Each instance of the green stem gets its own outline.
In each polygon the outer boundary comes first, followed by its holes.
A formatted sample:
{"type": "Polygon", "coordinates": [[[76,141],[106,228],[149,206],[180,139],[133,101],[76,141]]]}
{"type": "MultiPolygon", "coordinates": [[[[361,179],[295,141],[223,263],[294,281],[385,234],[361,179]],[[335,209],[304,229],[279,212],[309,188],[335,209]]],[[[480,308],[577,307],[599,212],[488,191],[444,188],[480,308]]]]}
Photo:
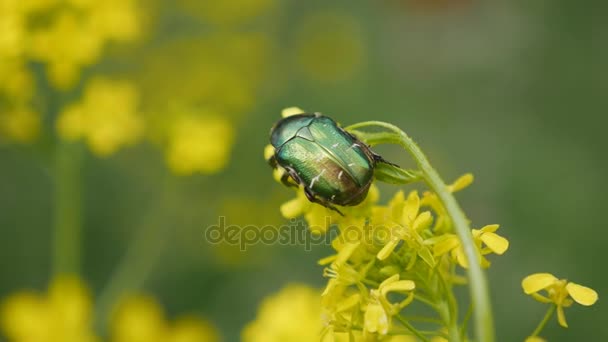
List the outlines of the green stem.
{"type": "MultiPolygon", "coordinates": [[[[398,144],[408,151],[416,162],[419,168],[423,173],[425,181],[440,199],[453,222],[454,228],[460,239],[469,266],[467,273],[470,284],[470,293],[474,309],[476,339],[480,341],[491,342],[495,340],[493,319],[489,291],[485,274],[480,265],[480,256],[474,243],[467,219],[456,200],[439,175],[433,168],[424,154],[412,139],[404,132],[394,125],[377,121],[370,121],[353,125],[345,129],[350,130],[368,126],[378,126],[389,130],[396,134],[393,143],[398,144]]],[[[458,333],[457,336],[451,336],[451,340],[457,341],[460,337],[458,333]]]]}
{"type": "Polygon", "coordinates": [[[395,317],[414,335],[424,342],[428,342],[430,340],[420,332],[414,327],[404,318],[400,315],[398,314],[393,317],[395,317]]]}
{"type": "MultiPolygon", "coordinates": [[[[111,311],[123,295],[128,294],[141,289],[161,257],[165,242],[169,225],[155,216],[146,216],[145,222],[141,226],[130,244],[125,255],[115,269],[109,280],[99,296],[95,308],[95,325],[98,331],[104,331],[107,326],[111,311]]],[[[170,175],[166,175],[163,193],[159,202],[160,207],[166,209],[172,201],[167,198],[173,184],[170,175]]]]}
{"type": "Polygon", "coordinates": [[[82,217],[81,196],[82,186],[81,167],[83,155],[82,145],[66,142],[58,142],[55,152],[54,170],[54,197],[53,204],[54,208],[52,245],[53,265],[53,271],[54,275],[63,274],[78,274],[80,270],[82,217]]]}
{"type": "Polygon", "coordinates": [[[531,336],[532,337],[538,336],[544,328],[549,320],[553,315],[556,309],[556,305],[551,305],[549,309],[547,311],[545,315],[542,320],[533,332],[531,336]]]}

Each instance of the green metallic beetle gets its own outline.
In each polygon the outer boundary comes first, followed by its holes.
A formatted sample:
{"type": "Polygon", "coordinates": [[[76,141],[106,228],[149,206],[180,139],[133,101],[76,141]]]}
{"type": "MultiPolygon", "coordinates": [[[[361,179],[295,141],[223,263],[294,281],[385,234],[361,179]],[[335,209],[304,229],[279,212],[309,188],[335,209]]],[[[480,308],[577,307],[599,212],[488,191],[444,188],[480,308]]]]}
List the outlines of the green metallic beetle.
{"type": "Polygon", "coordinates": [[[275,124],[270,133],[270,141],[274,149],[274,154],[270,157],[269,162],[273,168],[281,168],[285,171],[281,180],[284,184],[292,186],[303,186],[306,196],[311,202],[317,203],[343,214],[333,205],[346,206],[353,206],[362,202],[366,197],[373,179],[375,166],[380,162],[391,164],[375,153],[368,146],[353,135],[343,129],[332,119],[319,113],[303,113],[284,118],[275,124]]]}

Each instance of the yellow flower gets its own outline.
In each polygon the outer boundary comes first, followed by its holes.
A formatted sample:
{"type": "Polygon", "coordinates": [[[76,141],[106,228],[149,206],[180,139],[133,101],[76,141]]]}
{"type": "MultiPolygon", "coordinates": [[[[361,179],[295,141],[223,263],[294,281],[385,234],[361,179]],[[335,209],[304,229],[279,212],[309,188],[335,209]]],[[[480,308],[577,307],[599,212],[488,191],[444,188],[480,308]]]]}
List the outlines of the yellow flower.
{"type": "Polygon", "coordinates": [[[153,299],[149,297],[140,295],[127,298],[119,304],[112,318],[111,333],[111,341],[116,342],[211,342],[220,340],[217,330],[208,322],[194,316],[184,316],[178,319],[172,324],[166,321],[163,311],[159,304],[153,299]]]}
{"type": "Polygon", "coordinates": [[[0,55],[0,96],[5,96],[10,105],[22,105],[30,100],[34,92],[34,84],[32,74],[28,69],[24,60],[17,58],[2,58],[0,55]]]}
{"type": "Polygon", "coordinates": [[[138,93],[136,89],[131,83],[123,81],[113,81],[101,78],[95,78],[88,84],[82,101],[67,107],[60,115],[57,122],[58,133],[63,138],[68,140],[85,139],[92,151],[99,156],[107,156],[115,152],[123,146],[134,144],[140,139],[143,129],[143,122],[138,112],[138,93]]]}
{"type": "Polygon", "coordinates": [[[370,302],[366,309],[364,317],[364,333],[376,333],[382,335],[386,335],[390,327],[392,316],[398,314],[402,309],[413,301],[414,295],[415,283],[410,280],[399,280],[399,274],[396,274],[386,279],[380,284],[378,288],[370,291],[370,302]],[[397,303],[391,303],[387,297],[390,292],[407,293],[407,297],[403,300],[397,303]]]}
{"type": "Polygon", "coordinates": [[[531,296],[542,303],[552,303],[556,305],[558,321],[561,326],[567,327],[567,324],[563,308],[571,306],[574,300],[578,303],[585,306],[591,306],[598,300],[598,296],[597,292],[590,288],[562,279],[557,279],[554,275],[547,273],[538,273],[527,276],[522,282],[522,287],[525,293],[531,296]],[[539,294],[540,291],[545,291],[546,295],[539,294]]]}
{"type": "Polygon", "coordinates": [[[409,270],[414,266],[417,256],[424,260],[429,266],[433,267],[435,263],[433,256],[429,249],[424,243],[421,233],[431,225],[432,221],[432,217],[429,211],[420,212],[420,199],[417,191],[412,191],[406,200],[402,191],[399,191],[393,198],[387,207],[376,207],[372,219],[372,226],[386,226],[390,235],[383,247],[377,254],[377,259],[382,260],[387,259],[397,246],[401,240],[405,240],[409,248],[416,250],[416,255],[413,256],[406,267],[409,270]]]}
{"type": "Polygon", "coordinates": [[[130,41],[138,37],[140,33],[140,20],[139,16],[140,8],[138,10],[136,1],[132,0],[106,0],[104,1],[91,1],[91,7],[89,8],[90,24],[95,33],[99,34],[107,39],[111,39],[117,41],[130,41]]]}
{"type": "Polygon", "coordinates": [[[102,37],[90,24],[87,20],[73,11],[62,10],[54,19],[48,29],[40,29],[32,33],[29,51],[32,58],[46,63],[48,77],[55,86],[61,89],[67,89],[73,86],[79,77],[81,67],[93,64],[100,56],[103,41],[102,37]]]}
{"type": "Polygon", "coordinates": [[[305,219],[311,232],[318,234],[325,233],[332,224],[336,224],[343,228],[350,228],[355,226],[358,219],[365,218],[371,215],[372,208],[379,198],[379,192],[376,186],[372,184],[368,194],[363,202],[355,206],[343,207],[339,207],[339,210],[345,215],[343,216],[336,212],[319,204],[310,202],[305,195],[303,188],[301,186],[296,192],[296,198],[282,204],[280,208],[281,214],[288,219],[304,216],[305,219]]]}
{"type": "Polygon", "coordinates": [[[228,164],[231,149],[234,142],[234,130],[229,121],[217,115],[186,115],[178,118],[170,131],[167,149],[167,161],[171,170],[177,174],[188,175],[198,172],[209,174],[216,173],[222,170],[228,164]]]}
{"type": "Polygon", "coordinates": [[[0,313],[2,329],[9,340],[15,342],[53,342],[57,341],[72,342],[91,342],[98,341],[91,328],[91,316],[92,302],[88,291],[85,287],[77,278],[69,277],[59,277],[52,282],[46,295],[26,291],[12,295],[3,302],[0,313]]]}
{"type": "MultiPolygon", "coordinates": [[[[482,267],[490,267],[490,262],[484,256],[491,253],[502,255],[509,248],[509,243],[507,239],[495,233],[499,226],[495,224],[493,225],[487,225],[480,229],[472,229],[473,240],[480,253],[482,267]]],[[[445,234],[435,238],[428,239],[425,243],[434,244],[434,255],[440,256],[450,252],[452,257],[458,264],[464,268],[468,268],[468,262],[466,258],[458,236],[454,234],[445,234]]]]}
{"type": "Polygon", "coordinates": [[[0,60],[4,57],[13,57],[20,56],[24,48],[25,34],[26,34],[25,17],[19,10],[17,1],[0,1],[0,60]]]}
{"type": "Polygon", "coordinates": [[[319,341],[322,330],[320,292],[305,285],[291,284],[283,288],[280,292],[265,299],[259,308],[256,320],[248,324],[242,332],[242,340],[246,342],[255,341],[274,342],[291,341],[298,342],[319,341]]]}

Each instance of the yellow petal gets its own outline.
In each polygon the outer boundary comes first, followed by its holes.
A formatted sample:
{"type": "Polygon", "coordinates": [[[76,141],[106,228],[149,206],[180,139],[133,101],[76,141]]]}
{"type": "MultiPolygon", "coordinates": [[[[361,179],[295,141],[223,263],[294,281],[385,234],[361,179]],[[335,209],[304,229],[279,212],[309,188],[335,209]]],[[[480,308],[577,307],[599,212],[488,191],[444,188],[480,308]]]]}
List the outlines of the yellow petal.
{"type": "Polygon", "coordinates": [[[563,327],[566,328],[568,327],[566,320],[565,315],[563,308],[564,307],[558,306],[557,309],[557,316],[559,324],[563,327]]]}
{"type": "Polygon", "coordinates": [[[483,232],[488,233],[492,233],[496,232],[499,228],[499,225],[497,224],[493,224],[491,225],[487,225],[481,228],[480,230],[483,232]]]}
{"type": "Polygon", "coordinates": [[[394,250],[400,241],[400,239],[392,239],[386,243],[382,249],[378,252],[377,257],[380,260],[385,260],[394,250]]]}
{"type": "Polygon", "coordinates": [[[335,260],[334,265],[341,265],[345,263],[347,261],[357,248],[359,246],[360,242],[356,242],[352,243],[349,242],[344,245],[337,255],[336,262],[335,260]]]}
{"type": "Polygon", "coordinates": [[[467,173],[460,177],[448,187],[451,192],[456,192],[461,190],[467,187],[473,182],[474,178],[474,177],[471,173],[467,173]]]}
{"type": "Polygon", "coordinates": [[[403,222],[408,224],[414,220],[418,215],[419,210],[420,206],[420,199],[417,191],[412,191],[408,196],[403,211],[403,215],[405,222],[403,222]]]}
{"type": "Polygon", "coordinates": [[[377,332],[382,335],[387,334],[389,325],[387,314],[379,303],[373,303],[368,305],[364,318],[364,327],[366,331],[373,333],[377,332]]]}
{"type": "Polygon", "coordinates": [[[582,305],[589,306],[594,304],[598,299],[598,295],[596,291],[588,287],[587,287],[571,282],[566,285],[566,289],[572,298],[578,303],[582,305]]]}
{"type": "Polygon", "coordinates": [[[414,281],[408,280],[401,280],[392,283],[386,286],[382,287],[381,292],[381,293],[384,297],[389,292],[406,292],[411,291],[415,289],[415,285],[414,281]]]}
{"type": "Polygon", "coordinates": [[[430,212],[429,211],[425,211],[420,214],[415,220],[412,226],[412,227],[415,231],[419,231],[423,230],[427,228],[432,224],[433,218],[430,212]]]}
{"type": "Polygon", "coordinates": [[[340,312],[348,310],[359,304],[361,300],[361,296],[358,292],[348,297],[339,303],[336,309],[337,312],[340,312]]]}
{"type": "Polygon", "coordinates": [[[546,288],[551,285],[558,280],[556,277],[549,273],[537,273],[528,276],[522,280],[522,287],[525,293],[528,294],[534,293],[546,288]]]}
{"type": "Polygon", "coordinates": [[[509,241],[505,238],[498,235],[494,233],[485,233],[481,235],[481,239],[495,254],[501,255],[508,249],[509,245],[509,241]]]}
{"type": "Polygon", "coordinates": [[[281,205],[280,210],[280,211],[283,216],[284,217],[288,219],[293,218],[295,218],[299,216],[303,213],[304,209],[304,205],[303,201],[300,200],[300,198],[295,198],[281,205]]]}
{"type": "Polygon", "coordinates": [[[400,274],[395,274],[390,277],[384,280],[379,286],[379,288],[383,288],[395,282],[399,281],[400,276],[398,275],[400,274]]]}
{"type": "Polygon", "coordinates": [[[282,117],[284,118],[295,115],[304,113],[306,112],[298,107],[289,107],[284,109],[283,109],[281,113],[282,117]]]}
{"type": "Polygon", "coordinates": [[[275,148],[271,145],[269,143],[264,149],[264,156],[265,160],[269,160],[274,156],[275,152],[275,148]]]}
{"type": "Polygon", "coordinates": [[[526,338],[525,342],[546,342],[546,340],[540,337],[536,336],[529,336],[531,337],[526,338]]]}
{"type": "Polygon", "coordinates": [[[396,222],[401,222],[403,213],[403,209],[405,205],[405,197],[404,193],[400,189],[391,200],[388,205],[390,209],[392,220],[396,222]]]}
{"type": "Polygon", "coordinates": [[[460,266],[464,268],[468,268],[468,261],[464,253],[464,251],[462,247],[459,247],[454,250],[453,251],[455,255],[456,259],[460,266]]]}
{"type": "Polygon", "coordinates": [[[435,256],[440,256],[452,250],[460,245],[460,242],[456,236],[454,236],[450,235],[450,236],[438,242],[434,245],[433,251],[435,256]]]}

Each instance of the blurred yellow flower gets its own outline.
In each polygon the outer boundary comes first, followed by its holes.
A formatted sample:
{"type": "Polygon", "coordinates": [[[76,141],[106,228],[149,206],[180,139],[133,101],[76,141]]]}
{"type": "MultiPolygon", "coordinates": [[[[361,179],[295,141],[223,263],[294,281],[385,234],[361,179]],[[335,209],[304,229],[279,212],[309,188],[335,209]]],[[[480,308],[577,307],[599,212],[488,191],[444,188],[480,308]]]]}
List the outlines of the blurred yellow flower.
{"type": "Polygon", "coordinates": [[[20,56],[24,48],[23,44],[25,40],[25,18],[19,10],[17,1],[11,0],[0,1],[0,60],[3,57],[11,57],[20,56]]]}
{"type": "Polygon", "coordinates": [[[295,39],[296,44],[293,50],[297,66],[303,71],[303,75],[320,82],[331,82],[347,80],[353,77],[356,71],[363,65],[366,53],[360,25],[355,17],[341,12],[322,12],[307,16],[298,28],[298,33],[295,39]]]}
{"type": "MultiPolygon", "coordinates": [[[[137,1],[133,0],[112,0],[96,1],[84,0],[90,3],[89,13],[90,17],[90,23],[92,30],[106,39],[118,41],[130,41],[136,39],[140,34],[140,10],[137,6],[137,1]]],[[[76,0],[82,2],[83,0],[76,0]]]]}
{"type": "MultiPolygon", "coordinates": [[[[74,86],[79,78],[81,68],[92,64],[99,59],[105,43],[110,40],[121,41],[131,41],[139,35],[139,15],[135,0],[118,0],[96,1],[87,0],[51,1],[37,0],[26,2],[25,8],[34,11],[51,8],[45,15],[49,15],[49,24],[45,26],[37,26],[30,32],[27,40],[23,39],[27,44],[28,55],[31,59],[45,63],[48,78],[52,85],[60,89],[65,90],[74,86]]],[[[0,35],[0,45],[3,39],[0,35]]]]}
{"type": "Polygon", "coordinates": [[[219,334],[215,328],[208,322],[194,316],[184,316],[177,319],[172,323],[167,322],[162,309],[158,303],[152,298],[141,295],[127,298],[119,304],[112,318],[111,329],[111,342],[212,342],[220,340],[219,334]]]}
{"type": "Polygon", "coordinates": [[[48,28],[35,30],[31,35],[29,52],[32,59],[46,63],[47,75],[53,85],[61,89],[67,89],[73,86],[79,78],[80,68],[94,63],[100,56],[103,40],[99,32],[95,31],[90,22],[75,12],[64,9],[55,17],[48,28]]]}
{"type": "Polygon", "coordinates": [[[52,282],[46,295],[25,291],[12,295],[3,302],[0,311],[1,326],[7,338],[13,342],[89,342],[98,341],[91,328],[91,314],[92,304],[89,292],[77,278],[63,276],[56,279],[52,282]]]}
{"type": "Polygon", "coordinates": [[[563,308],[573,305],[573,300],[578,303],[585,306],[592,306],[598,299],[598,295],[596,291],[590,288],[563,279],[559,279],[549,273],[537,273],[528,276],[522,280],[522,287],[525,293],[531,296],[540,302],[553,304],[557,306],[558,321],[561,326],[568,327],[563,308]],[[545,291],[546,295],[539,294],[540,291],[545,291]]]}
{"type": "Polygon", "coordinates": [[[177,118],[169,132],[167,151],[167,161],[171,170],[180,175],[188,175],[198,172],[209,174],[218,172],[224,168],[228,162],[231,149],[234,142],[234,130],[230,122],[220,116],[212,115],[187,115],[177,118]]]}
{"type": "Polygon", "coordinates": [[[137,90],[131,83],[124,81],[114,81],[102,78],[95,78],[88,83],[82,100],[65,108],[58,118],[57,125],[58,132],[61,137],[68,140],[85,139],[92,152],[100,156],[107,156],[113,153],[123,146],[134,144],[141,138],[143,130],[143,122],[138,112],[138,105],[139,99],[137,90]]]}
{"type": "Polygon", "coordinates": [[[301,284],[289,284],[278,293],[265,299],[259,308],[256,320],[248,324],[242,332],[242,342],[255,342],[259,341],[270,342],[279,342],[288,341],[299,342],[320,341],[322,328],[320,295],[320,291],[301,284]]]}
{"type": "Polygon", "coordinates": [[[18,107],[10,110],[4,113],[0,113],[0,136],[4,135],[10,140],[21,143],[30,143],[35,140],[38,136],[40,129],[41,122],[39,114],[25,107],[18,107]]]}
{"type": "Polygon", "coordinates": [[[18,58],[4,58],[0,56],[0,97],[6,97],[6,101],[10,104],[22,104],[30,100],[34,91],[34,85],[33,78],[24,61],[18,58]]]}

